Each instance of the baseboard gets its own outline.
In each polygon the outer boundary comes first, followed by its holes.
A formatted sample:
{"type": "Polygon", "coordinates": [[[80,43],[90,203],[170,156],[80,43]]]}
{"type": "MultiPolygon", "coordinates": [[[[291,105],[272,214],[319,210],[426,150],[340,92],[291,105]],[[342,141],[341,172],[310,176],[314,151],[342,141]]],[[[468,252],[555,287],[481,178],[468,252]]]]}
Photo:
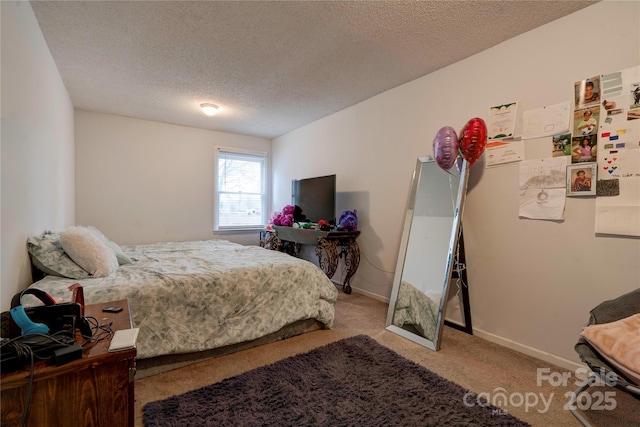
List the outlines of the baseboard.
{"type": "MultiPolygon", "coordinates": [[[[388,297],[384,297],[366,290],[352,286],[352,292],[357,293],[382,302],[389,304],[390,300],[388,297]]],[[[341,286],[340,282],[337,286],[341,286]]]]}
{"type": "MultiPolygon", "coordinates": [[[[479,337],[519,352],[568,370],[574,372],[578,369],[583,369],[587,366],[581,363],[569,360],[522,344],[473,327],[473,334],[479,337]]],[[[360,288],[352,287],[352,291],[354,292],[388,304],[390,299],[360,288]]],[[[340,286],[342,284],[333,282],[340,286]]]]}
{"type": "Polygon", "coordinates": [[[568,370],[574,372],[578,369],[584,369],[585,365],[530,347],[508,339],[495,335],[479,329],[473,328],[473,334],[476,336],[527,355],[531,356],[554,365],[568,370]]]}

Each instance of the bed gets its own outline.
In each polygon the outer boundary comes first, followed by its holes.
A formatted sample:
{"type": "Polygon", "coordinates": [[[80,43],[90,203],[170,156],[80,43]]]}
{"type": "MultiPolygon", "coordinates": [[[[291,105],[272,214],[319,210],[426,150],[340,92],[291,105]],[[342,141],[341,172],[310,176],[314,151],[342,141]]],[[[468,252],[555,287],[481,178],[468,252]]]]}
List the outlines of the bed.
{"type": "MultiPolygon", "coordinates": [[[[102,277],[87,276],[82,279],[82,272],[71,278],[50,274],[30,285],[49,293],[59,302],[71,300],[72,292],[67,288],[76,282],[82,284],[86,305],[128,298],[133,324],[139,328],[137,360],[141,360],[170,355],[191,354],[255,341],[268,336],[287,337],[290,333],[282,331],[291,326],[298,333],[307,330],[301,324],[307,324],[310,329],[330,328],[333,323],[338,292],[335,286],[319,268],[310,262],[256,246],[245,246],[222,240],[170,242],[120,247],[112,243],[119,262],[114,271],[102,277]],[[121,262],[125,258],[131,262],[121,262]]],[[[51,270],[53,262],[34,249],[35,242],[31,240],[28,244],[32,262],[38,270],[51,270]]],[[[44,239],[55,246],[56,232],[41,237],[39,247],[44,239]]],[[[61,231],[59,243],[65,242],[61,231]]],[[[103,236],[103,242],[111,242],[103,236]]]]}

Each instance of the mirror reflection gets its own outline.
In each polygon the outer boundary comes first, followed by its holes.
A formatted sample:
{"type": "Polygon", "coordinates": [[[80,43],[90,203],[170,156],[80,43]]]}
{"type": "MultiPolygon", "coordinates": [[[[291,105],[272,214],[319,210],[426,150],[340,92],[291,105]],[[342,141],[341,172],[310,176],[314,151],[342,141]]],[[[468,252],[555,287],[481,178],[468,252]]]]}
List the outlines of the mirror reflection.
{"type": "Polygon", "coordinates": [[[467,170],[466,160],[460,173],[455,166],[449,171],[444,171],[432,158],[420,157],[417,161],[412,182],[400,250],[387,318],[387,329],[392,331],[434,350],[439,348],[449,281],[451,277],[461,218],[461,212],[466,192],[467,170]]]}

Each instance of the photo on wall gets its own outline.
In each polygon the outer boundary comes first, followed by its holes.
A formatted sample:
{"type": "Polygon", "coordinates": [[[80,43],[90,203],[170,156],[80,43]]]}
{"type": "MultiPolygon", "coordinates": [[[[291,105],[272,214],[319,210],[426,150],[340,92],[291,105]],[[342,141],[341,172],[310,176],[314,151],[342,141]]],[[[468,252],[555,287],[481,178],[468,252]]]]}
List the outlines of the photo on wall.
{"type": "Polygon", "coordinates": [[[574,83],[575,101],[575,108],[578,109],[598,104],[600,100],[600,76],[596,76],[591,78],[580,81],[574,83]]]}
{"type": "Polygon", "coordinates": [[[568,133],[561,134],[555,135],[552,138],[553,147],[552,154],[553,157],[563,156],[567,156],[571,155],[572,146],[571,141],[571,135],[572,134],[568,133]]]}
{"type": "Polygon", "coordinates": [[[573,134],[574,136],[595,135],[597,134],[600,112],[600,106],[587,108],[574,111],[574,123],[573,134]]]}
{"type": "Polygon", "coordinates": [[[597,162],[585,164],[573,165],[567,165],[567,196],[596,196],[596,190],[597,168],[597,162]]]}
{"type": "Polygon", "coordinates": [[[630,120],[640,119],[640,82],[635,82],[631,84],[630,93],[630,104],[627,119],[630,120]]]}
{"type": "Polygon", "coordinates": [[[595,162],[597,159],[597,135],[587,135],[585,136],[576,136],[572,137],[571,150],[572,163],[576,163],[595,162]]]}

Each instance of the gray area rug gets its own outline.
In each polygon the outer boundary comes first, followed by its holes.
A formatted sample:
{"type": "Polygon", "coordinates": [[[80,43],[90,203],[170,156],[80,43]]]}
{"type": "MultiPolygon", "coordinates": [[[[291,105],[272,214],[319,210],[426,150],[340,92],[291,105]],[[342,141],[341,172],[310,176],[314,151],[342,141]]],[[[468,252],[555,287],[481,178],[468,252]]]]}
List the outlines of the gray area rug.
{"type": "Polygon", "coordinates": [[[148,404],[143,407],[143,422],[145,427],[190,426],[480,426],[527,426],[530,425],[489,405],[479,405],[476,396],[464,398],[468,391],[381,345],[368,336],[358,335],[294,356],[199,389],[148,404]]]}

